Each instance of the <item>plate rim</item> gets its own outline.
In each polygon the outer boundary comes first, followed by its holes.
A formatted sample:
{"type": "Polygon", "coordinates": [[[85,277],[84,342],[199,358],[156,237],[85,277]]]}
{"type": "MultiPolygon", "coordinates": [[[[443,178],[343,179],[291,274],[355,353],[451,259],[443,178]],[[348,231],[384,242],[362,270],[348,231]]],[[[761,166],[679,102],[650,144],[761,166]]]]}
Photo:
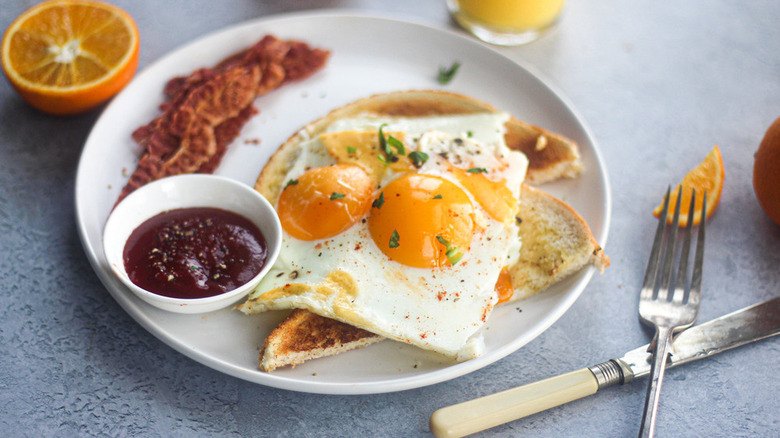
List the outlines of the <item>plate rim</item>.
{"type": "MultiPolygon", "coordinates": [[[[152,335],[176,351],[201,364],[218,371],[246,381],[276,388],[307,393],[346,395],[387,393],[423,387],[460,377],[503,359],[543,333],[567,312],[586,288],[596,269],[590,266],[569,279],[576,291],[551,311],[535,329],[502,346],[492,353],[489,361],[475,359],[455,364],[417,375],[366,382],[345,383],[304,381],[263,372],[247,375],[245,368],[199,351],[176,339],[156,325],[150,316],[134,308],[129,300],[113,289],[122,285],[100,266],[99,256],[89,241],[78,194],[85,171],[84,148],[79,159],[74,187],[74,199],[77,230],[83,249],[92,268],[105,288],[127,314],[152,335]]],[[[145,66],[138,77],[177,53],[186,51],[199,42],[248,27],[279,21],[301,19],[355,18],[390,22],[422,27],[434,32],[441,32],[461,42],[492,53],[508,60],[533,76],[552,94],[564,104],[590,144],[590,152],[598,168],[598,179],[603,187],[604,204],[601,208],[603,216],[599,229],[592,229],[602,247],[606,245],[611,217],[612,201],[608,173],[601,152],[589,126],[567,97],[542,74],[527,63],[510,58],[494,48],[478,42],[463,33],[430,23],[392,13],[376,13],[337,8],[312,11],[300,11],[271,15],[235,23],[207,33],[170,50],[145,66]]],[[[84,143],[85,147],[91,142],[96,127],[113,103],[105,107],[93,126],[84,143]]]]}

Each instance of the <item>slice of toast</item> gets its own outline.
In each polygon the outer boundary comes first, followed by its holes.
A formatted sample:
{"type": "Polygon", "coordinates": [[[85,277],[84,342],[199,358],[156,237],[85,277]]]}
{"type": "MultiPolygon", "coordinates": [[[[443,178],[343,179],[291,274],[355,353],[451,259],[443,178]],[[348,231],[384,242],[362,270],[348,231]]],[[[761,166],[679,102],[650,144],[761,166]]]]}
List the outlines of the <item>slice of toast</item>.
{"type": "MultiPolygon", "coordinates": [[[[519,219],[519,234],[523,243],[519,260],[509,268],[515,293],[510,302],[529,297],[591,264],[602,272],[611,262],[595,240],[586,222],[572,207],[539,189],[524,184],[521,193],[519,219]]],[[[268,372],[286,365],[297,365],[307,360],[334,355],[378,342],[385,338],[367,331],[299,309],[292,312],[271,334],[265,341],[259,360],[261,369],[268,372]]]]}
{"type": "Polygon", "coordinates": [[[511,302],[530,297],[589,265],[596,267],[601,273],[611,262],[595,239],[585,220],[569,205],[537,188],[524,184],[522,187],[517,218],[522,245],[518,261],[509,267],[514,293],[511,302]]]}
{"type": "Polygon", "coordinates": [[[276,327],[266,339],[260,352],[258,360],[260,369],[269,373],[279,367],[290,365],[294,366],[302,363],[307,360],[334,355],[354,349],[363,347],[380,341],[384,338],[367,331],[300,309],[296,309],[276,327]]]}

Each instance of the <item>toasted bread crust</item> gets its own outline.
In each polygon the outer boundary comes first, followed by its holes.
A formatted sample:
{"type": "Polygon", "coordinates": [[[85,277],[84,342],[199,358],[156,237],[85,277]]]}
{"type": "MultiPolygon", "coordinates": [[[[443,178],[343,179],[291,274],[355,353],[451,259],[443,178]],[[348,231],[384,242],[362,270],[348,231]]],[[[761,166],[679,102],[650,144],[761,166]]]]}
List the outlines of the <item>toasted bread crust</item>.
{"type": "Polygon", "coordinates": [[[507,132],[505,136],[505,141],[510,148],[524,153],[529,158],[529,164],[526,176],[526,183],[537,185],[563,178],[573,178],[579,175],[583,168],[578,149],[574,143],[562,136],[512,118],[507,124],[507,132]]]}
{"type": "Polygon", "coordinates": [[[383,340],[383,338],[370,332],[330,319],[323,317],[302,309],[296,309],[272,331],[265,341],[259,355],[259,368],[269,373],[279,367],[289,365],[295,366],[309,359],[318,358],[338,354],[349,350],[366,346],[383,340]]]}

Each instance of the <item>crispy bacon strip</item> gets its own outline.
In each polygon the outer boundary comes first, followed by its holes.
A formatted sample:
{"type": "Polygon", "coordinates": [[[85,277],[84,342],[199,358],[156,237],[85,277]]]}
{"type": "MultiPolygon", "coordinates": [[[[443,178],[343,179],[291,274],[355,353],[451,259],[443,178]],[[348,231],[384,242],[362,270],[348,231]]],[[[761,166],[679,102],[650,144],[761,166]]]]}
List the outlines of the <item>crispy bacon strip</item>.
{"type": "Polygon", "coordinates": [[[186,76],[170,79],[163,92],[168,100],[159,106],[163,114],[133,132],[133,139],[143,147],[144,151],[135,170],[120,195],[117,203],[140,186],[162,177],[186,173],[211,173],[216,169],[229,144],[236,138],[247,121],[258,112],[253,103],[255,98],[273,90],[289,81],[304,79],[323,67],[329,56],[329,51],[310,48],[307,44],[296,41],[283,41],[269,34],[249,48],[228,57],[212,68],[201,68],[186,76]]]}
{"type": "Polygon", "coordinates": [[[174,114],[171,128],[181,139],[178,150],[162,165],[161,177],[195,172],[219,152],[214,129],[227,120],[238,116],[244,108],[250,107],[256,93],[252,92],[259,80],[260,72],[258,66],[250,68],[240,67],[228,70],[190,93],[182,104],[174,114]]]}

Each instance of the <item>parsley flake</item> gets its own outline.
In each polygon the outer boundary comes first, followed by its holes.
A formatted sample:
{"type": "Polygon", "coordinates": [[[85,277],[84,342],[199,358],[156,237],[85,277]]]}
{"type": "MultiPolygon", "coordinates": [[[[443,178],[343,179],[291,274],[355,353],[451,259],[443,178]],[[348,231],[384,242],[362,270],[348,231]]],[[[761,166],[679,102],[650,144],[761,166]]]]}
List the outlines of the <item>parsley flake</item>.
{"type": "Polygon", "coordinates": [[[440,235],[436,235],[436,239],[443,245],[444,245],[446,250],[445,254],[452,265],[456,264],[460,261],[463,256],[463,253],[459,251],[457,247],[450,245],[452,244],[440,235]]]}
{"type": "Polygon", "coordinates": [[[379,197],[372,202],[372,207],[374,208],[381,209],[381,208],[385,201],[383,193],[381,191],[379,197]]]}
{"type": "Polygon", "coordinates": [[[297,185],[299,181],[296,179],[290,179],[286,184],[283,190],[292,185],[297,185]]]}
{"type": "Polygon", "coordinates": [[[442,199],[442,195],[440,194],[438,194],[436,195],[431,199],[442,199]]]}
{"type": "Polygon", "coordinates": [[[391,135],[389,135],[387,140],[389,145],[396,149],[397,153],[401,155],[405,155],[405,149],[403,144],[400,140],[395,137],[391,135]]]}
{"type": "Polygon", "coordinates": [[[356,153],[356,148],[351,146],[348,146],[346,147],[347,153],[352,155],[356,153]]]}
{"type": "Polygon", "coordinates": [[[486,168],[482,168],[474,167],[475,168],[470,168],[466,171],[473,174],[483,173],[487,173],[488,172],[486,168]]]}
{"type": "Polygon", "coordinates": [[[385,154],[388,158],[393,155],[392,149],[389,147],[387,139],[384,134],[383,130],[387,125],[386,123],[380,125],[378,132],[378,139],[380,148],[385,154]]]}
{"type": "Polygon", "coordinates": [[[413,151],[408,154],[408,156],[416,168],[419,168],[428,160],[429,156],[427,153],[419,151],[413,151]]]}
{"type": "Polygon", "coordinates": [[[398,232],[394,229],[391,235],[389,242],[389,248],[395,248],[399,247],[400,237],[398,232]]]}
{"type": "Polygon", "coordinates": [[[449,68],[440,67],[438,74],[438,82],[443,85],[445,85],[451,82],[461,65],[459,62],[455,61],[449,68]]]}
{"type": "Polygon", "coordinates": [[[330,196],[330,198],[328,199],[333,200],[344,199],[346,195],[341,193],[333,192],[330,196]]]}
{"type": "Polygon", "coordinates": [[[378,155],[379,159],[385,163],[396,162],[398,161],[397,154],[405,155],[405,148],[403,142],[391,135],[386,136],[383,129],[388,125],[385,123],[380,126],[378,132],[378,139],[380,148],[384,155],[378,155]]]}

